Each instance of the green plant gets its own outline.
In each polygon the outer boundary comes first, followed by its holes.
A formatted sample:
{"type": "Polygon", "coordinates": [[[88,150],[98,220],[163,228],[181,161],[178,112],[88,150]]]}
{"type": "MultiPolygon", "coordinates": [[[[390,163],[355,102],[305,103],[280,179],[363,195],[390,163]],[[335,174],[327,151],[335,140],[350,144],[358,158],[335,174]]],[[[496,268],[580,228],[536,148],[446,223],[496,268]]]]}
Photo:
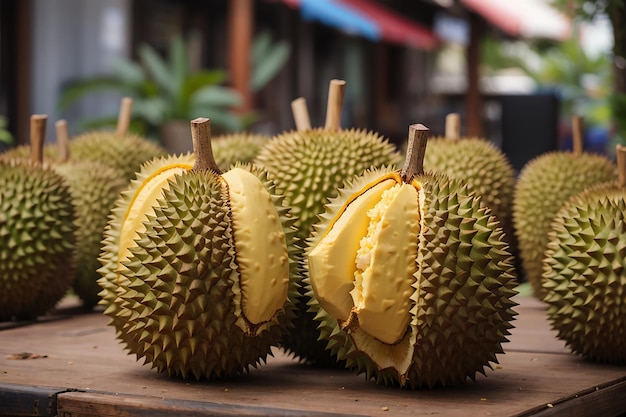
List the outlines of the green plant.
{"type": "Polygon", "coordinates": [[[8,145],[12,145],[13,143],[13,137],[9,130],[8,131],[7,126],[8,122],[5,116],[0,116],[0,143],[2,143],[8,145]]]}
{"type": "MultiPolygon", "coordinates": [[[[132,130],[153,137],[158,135],[160,127],[170,121],[179,120],[187,121],[202,116],[211,115],[212,125],[219,131],[238,131],[246,127],[258,117],[258,113],[240,115],[232,110],[242,103],[241,95],[234,89],[224,85],[228,79],[228,73],[221,69],[193,71],[190,65],[186,45],[181,37],[175,37],[170,42],[166,58],[161,57],[153,47],[144,44],[139,47],[138,54],[139,58],[138,62],[121,59],[112,62],[112,74],[70,81],[63,89],[58,101],[58,107],[61,112],[82,97],[95,92],[113,91],[134,98],[132,130]]],[[[257,92],[275,76],[289,57],[290,49],[286,42],[274,42],[268,33],[261,33],[253,42],[251,61],[253,66],[250,87],[253,92],[257,92]]],[[[82,124],[86,128],[113,126],[116,122],[116,116],[91,119],[82,124]]]]}

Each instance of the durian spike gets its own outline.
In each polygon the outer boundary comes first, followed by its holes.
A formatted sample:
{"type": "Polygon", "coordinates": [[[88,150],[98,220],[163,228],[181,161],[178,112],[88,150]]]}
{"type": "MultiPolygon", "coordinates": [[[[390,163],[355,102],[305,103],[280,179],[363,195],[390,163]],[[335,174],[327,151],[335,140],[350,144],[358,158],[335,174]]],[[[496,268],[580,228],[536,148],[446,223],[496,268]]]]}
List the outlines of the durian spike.
{"type": "Polygon", "coordinates": [[[424,173],[423,164],[429,133],[429,129],[422,124],[414,124],[409,126],[409,132],[407,153],[404,165],[401,172],[401,176],[404,182],[408,183],[412,180],[414,176],[424,173]]]}
{"type": "Polygon", "coordinates": [[[461,135],[460,133],[461,129],[461,121],[459,113],[451,113],[446,116],[445,123],[445,138],[449,139],[456,140],[460,139],[461,135]]]}
{"type": "Polygon", "coordinates": [[[191,121],[191,130],[195,160],[193,171],[210,170],[215,172],[218,174],[222,174],[214,158],[211,143],[211,123],[209,118],[197,118],[191,121]]]}
{"type": "Polygon", "coordinates": [[[582,118],[578,115],[574,115],[572,118],[572,133],[573,155],[582,155],[583,151],[583,133],[582,118]]]}
{"type": "Polygon", "coordinates": [[[310,118],[307,105],[305,98],[301,97],[292,101],[291,104],[292,112],[297,130],[300,131],[311,130],[311,125],[310,118]]]}
{"type": "Polygon", "coordinates": [[[330,130],[337,130],[341,129],[341,117],[345,91],[346,81],[334,79],[330,81],[325,125],[325,129],[330,130]]]}
{"type": "Polygon", "coordinates": [[[69,161],[70,157],[70,153],[68,125],[66,120],[62,119],[55,123],[56,136],[58,155],[59,162],[64,163],[69,161]]]}
{"type": "Polygon", "coordinates": [[[619,185],[622,189],[626,187],[626,146],[618,144],[616,147],[616,154],[618,170],[619,185]]]}
{"type": "Polygon", "coordinates": [[[43,161],[43,150],[45,139],[45,134],[47,119],[47,115],[41,114],[33,114],[30,119],[30,140],[31,160],[32,162],[41,164],[43,161]]]}
{"type": "Polygon", "coordinates": [[[132,98],[128,97],[123,97],[121,100],[120,110],[119,111],[116,132],[117,136],[122,137],[127,135],[129,128],[131,119],[131,115],[133,102],[132,98]]]}

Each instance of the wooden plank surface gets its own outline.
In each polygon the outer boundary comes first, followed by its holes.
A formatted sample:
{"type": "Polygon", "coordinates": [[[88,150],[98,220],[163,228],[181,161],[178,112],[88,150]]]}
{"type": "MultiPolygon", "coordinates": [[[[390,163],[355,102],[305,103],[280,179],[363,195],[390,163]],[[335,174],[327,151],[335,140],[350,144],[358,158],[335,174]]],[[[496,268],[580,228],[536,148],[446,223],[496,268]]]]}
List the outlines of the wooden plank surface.
{"type": "MultiPolygon", "coordinates": [[[[251,374],[223,381],[185,381],[167,378],[136,361],[134,356],[127,355],[115,339],[113,328],[106,325],[108,319],[99,313],[79,314],[63,312],[52,318],[0,331],[0,393],[13,389],[36,387],[75,391],[58,394],[56,407],[75,416],[90,415],[86,410],[91,408],[96,416],[172,415],[175,410],[187,410],[182,415],[286,415],[317,414],[401,416],[417,415],[477,416],[558,415],[572,403],[579,412],[595,410],[598,401],[609,404],[612,411],[626,412],[623,400],[626,396],[626,367],[602,365],[589,362],[569,353],[550,329],[545,317],[545,306],[532,298],[520,298],[517,318],[510,343],[504,345],[505,354],[499,356],[500,364],[487,371],[487,378],[479,374],[477,381],[454,387],[411,391],[377,385],[346,370],[313,368],[299,363],[278,350],[266,365],[251,370],[251,374]],[[39,354],[37,359],[7,359],[12,355],[25,352],[39,354]],[[140,404],[152,404],[150,410],[141,409],[140,404]]],[[[8,414],[0,402],[0,414],[8,414]]]]}

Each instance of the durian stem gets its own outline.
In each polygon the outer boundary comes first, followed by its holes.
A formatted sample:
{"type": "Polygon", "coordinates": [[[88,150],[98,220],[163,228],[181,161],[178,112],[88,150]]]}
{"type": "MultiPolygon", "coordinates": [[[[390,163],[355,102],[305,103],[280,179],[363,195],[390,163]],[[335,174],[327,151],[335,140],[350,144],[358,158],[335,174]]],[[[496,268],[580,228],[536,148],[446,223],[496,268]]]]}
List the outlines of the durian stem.
{"type": "Polygon", "coordinates": [[[578,115],[574,115],[572,118],[572,136],[573,154],[578,156],[582,155],[584,146],[583,133],[582,118],[578,115]]]}
{"type": "Polygon", "coordinates": [[[41,164],[43,161],[43,151],[45,139],[45,135],[47,119],[47,115],[41,114],[33,114],[30,119],[30,134],[31,160],[32,162],[41,164]]]}
{"type": "Polygon", "coordinates": [[[446,116],[445,123],[445,138],[449,139],[456,140],[460,139],[461,121],[459,113],[451,113],[446,116]]]}
{"type": "Polygon", "coordinates": [[[191,130],[195,160],[193,170],[198,171],[210,170],[220,174],[222,174],[213,156],[211,142],[211,121],[207,118],[198,118],[191,121],[191,130]]]}
{"type": "Polygon", "coordinates": [[[306,101],[302,96],[292,101],[291,104],[292,112],[297,130],[300,131],[311,130],[311,125],[310,118],[306,101]]]}
{"type": "Polygon", "coordinates": [[[132,108],[133,102],[132,98],[128,97],[123,97],[121,101],[120,109],[119,111],[116,132],[117,136],[120,137],[127,136],[129,128],[131,119],[132,108]]]}
{"type": "Polygon", "coordinates": [[[69,134],[67,120],[61,119],[55,123],[58,156],[59,162],[65,163],[70,160],[69,134]]]}
{"type": "Polygon", "coordinates": [[[618,144],[616,147],[616,156],[617,160],[618,172],[619,185],[622,189],[626,187],[626,146],[618,144]]]}
{"type": "Polygon", "coordinates": [[[346,81],[334,79],[330,81],[325,125],[325,129],[330,130],[337,130],[341,129],[341,117],[345,91],[346,81]]]}
{"type": "Polygon", "coordinates": [[[423,164],[429,133],[429,129],[422,124],[414,124],[409,126],[409,132],[407,152],[405,162],[401,172],[401,176],[404,182],[407,183],[411,182],[414,176],[424,173],[423,164]]]}

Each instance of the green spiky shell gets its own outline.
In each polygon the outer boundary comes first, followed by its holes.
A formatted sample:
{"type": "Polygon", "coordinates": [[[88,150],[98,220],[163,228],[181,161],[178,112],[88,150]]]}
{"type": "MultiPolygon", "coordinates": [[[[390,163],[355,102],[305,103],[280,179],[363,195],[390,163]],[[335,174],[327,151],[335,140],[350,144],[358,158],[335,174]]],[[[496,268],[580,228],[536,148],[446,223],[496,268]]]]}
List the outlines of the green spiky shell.
{"type": "Polygon", "coordinates": [[[104,231],[99,260],[102,266],[98,271],[101,277],[97,282],[101,289],[98,295],[100,299],[98,303],[105,308],[105,313],[111,318],[113,327],[119,328],[122,324],[118,316],[119,306],[115,301],[118,295],[120,276],[118,272],[118,253],[120,248],[121,228],[127,210],[141,186],[152,175],[163,168],[179,162],[184,163],[192,163],[193,155],[187,154],[178,156],[172,155],[155,158],[142,164],[134,179],[131,180],[120,194],[114,204],[104,231]]]}
{"type": "MultiPolygon", "coordinates": [[[[254,162],[266,168],[269,174],[276,182],[278,192],[283,195],[295,216],[299,219],[296,224],[300,239],[308,239],[318,215],[324,212],[324,205],[328,199],[337,195],[337,189],[341,187],[345,181],[363,173],[366,169],[401,163],[402,158],[393,144],[375,132],[357,129],[332,131],[320,128],[310,130],[285,132],[272,138],[260,151],[254,162]]],[[[313,314],[307,311],[306,296],[298,303],[298,317],[296,321],[296,328],[284,341],[284,347],[300,359],[323,366],[336,364],[336,358],[330,356],[324,348],[324,343],[318,342],[319,332],[316,327],[313,314]]]]}
{"type": "MultiPolygon", "coordinates": [[[[331,317],[318,303],[309,285],[310,305],[314,310],[328,348],[351,368],[380,383],[393,384],[413,388],[455,384],[475,378],[476,373],[484,373],[485,367],[491,368],[491,363],[498,363],[496,355],[503,352],[501,344],[507,341],[514,317],[515,274],[512,255],[508,251],[498,219],[492,215],[490,210],[475,197],[461,181],[448,179],[440,174],[425,174],[415,177],[423,186],[426,196],[417,255],[418,271],[415,275],[411,328],[415,346],[412,363],[407,373],[402,376],[395,368],[380,369],[367,354],[357,348],[350,334],[340,329],[335,318],[331,317]]],[[[309,251],[317,244],[328,225],[348,199],[364,187],[392,169],[371,170],[347,185],[328,205],[309,244],[309,251]]]]}
{"type": "Polygon", "coordinates": [[[542,297],[541,279],[543,258],[548,240],[548,233],[552,220],[562,205],[570,198],[590,186],[611,181],[616,177],[616,166],[603,156],[585,153],[579,156],[569,152],[550,152],[537,157],[526,164],[519,175],[514,195],[513,220],[520,251],[520,255],[526,279],[530,282],[536,296],[542,297]]]}
{"type": "Polygon", "coordinates": [[[450,178],[463,180],[482,197],[484,203],[491,209],[493,214],[500,220],[503,226],[510,224],[511,211],[515,181],[515,171],[505,155],[488,140],[477,138],[466,138],[458,140],[452,140],[444,138],[429,139],[427,150],[424,157],[424,170],[444,173],[450,178]]]}
{"type": "Polygon", "coordinates": [[[49,168],[24,162],[8,161],[0,161],[0,320],[33,318],[50,310],[63,296],[69,288],[73,276],[74,224],[74,210],[69,189],[63,178],[49,168]]]}
{"type": "Polygon", "coordinates": [[[626,365],[626,190],[615,184],[594,187],[570,199],[559,211],[553,220],[543,264],[543,279],[544,299],[548,305],[548,317],[552,327],[558,332],[558,338],[565,341],[573,352],[599,362],[626,365]]]}
{"type": "MultiPolygon", "coordinates": [[[[31,155],[31,145],[19,145],[4,152],[0,154],[0,159],[9,160],[29,160],[31,155]]],[[[48,162],[56,160],[58,155],[56,146],[51,144],[46,144],[43,149],[43,157],[44,161],[48,162]]]]}
{"type": "Polygon", "coordinates": [[[70,141],[70,151],[73,160],[77,160],[96,161],[102,163],[122,172],[127,180],[131,180],[144,162],[151,160],[153,158],[166,155],[166,151],[160,146],[140,136],[131,134],[121,137],[112,132],[102,132],[97,131],[87,133],[77,136],[70,141]]]}
{"type": "Polygon", "coordinates": [[[109,214],[120,193],[127,185],[127,181],[121,173],[110,167],[97,162],[80,161],[54,165],[53,169],[64,177],[70,188],[76,216],[76,268],[75,277],[72,283],[72,288],[86,306],[94,306],[99,300],[98,293],[101,289],[97,282],[101,275],[97,271],[101,265],[98,260],[105,227],[107,223],[109,214]]]}
{"type": "Polygon", "coordinates": [[[269,139],[267,135],[256,134],[248,132],[232,133],[213,137],[211,141],[214,158],[217,164],[221,169],[226,170],[237,162],[242,163],[252,163],[254,159],[258,154],[261,148],[266,144],[269,139]]]}
{"type": "Polygon", "coordinates": [[[211,171],[182,173],[170,181],[170,186],[162,195],[153,217],[146,221],[146,230],[131,249],[131,255],[124,265],[128,268],[117,279],[114,300],[111,293],[111,283],[103,276],[105,298],[115,306],[104,311],[111,317],[119,338],[127,350],[158,370],[172,376],[214,379],[243,373],[263,362],[284,333],[292,318],[300,271],[299,249],[296,241],[293,220],[277,195],[273,184],[261,170],[247,166],[248,170],[258,177],[270,193],[280,216],[287,241],[290,260],[290,283],[287,300],[282,309],[254,335],[249,335],[236,325],[237,317],[233,301],[238,288],[233,281],[238,272],[231,225],[228,191],[219,176],[211,171]]]}

